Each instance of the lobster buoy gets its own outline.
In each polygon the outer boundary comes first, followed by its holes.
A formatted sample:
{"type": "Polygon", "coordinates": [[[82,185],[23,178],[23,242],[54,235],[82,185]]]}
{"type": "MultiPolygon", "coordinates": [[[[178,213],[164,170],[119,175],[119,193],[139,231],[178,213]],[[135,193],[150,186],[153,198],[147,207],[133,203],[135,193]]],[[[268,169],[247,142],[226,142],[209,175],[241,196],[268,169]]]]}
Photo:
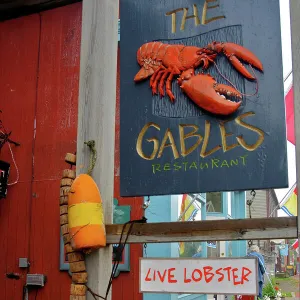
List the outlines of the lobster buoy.
{"type": "Polygon", "coordinates": [[[68,213],[69,231],[71,244],[74,250],[80,250],[95,249],[106,246],[106,235],[103,215],[102,202],[101,196],[98,187],[92,177],[86,174],[80,174],[74,181],[70,189],[68,201],[68,213]]]}

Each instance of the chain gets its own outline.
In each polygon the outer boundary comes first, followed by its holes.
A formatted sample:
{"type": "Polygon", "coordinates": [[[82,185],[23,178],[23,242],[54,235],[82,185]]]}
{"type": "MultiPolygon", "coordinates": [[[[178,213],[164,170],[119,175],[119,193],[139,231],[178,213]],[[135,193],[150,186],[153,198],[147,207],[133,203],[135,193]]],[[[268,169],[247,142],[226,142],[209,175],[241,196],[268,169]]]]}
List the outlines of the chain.
{"type": "Polygon", "coordinates": [[[144,256],[147,257],[147,243],[145,243],[144,246],[144,256]]]}
{"type": "Polygon", "coordinates": [[[253,189],[250,193],[251,197],[251,199],[248,199],[246,202],[247,206],[248,204],[249,212],[249,217],[252,218],[251,211],[251,206],[255,198],[256,194],[256,193],[253,189]]]}
{"type": "MultiPolygon", "coordinates": [[[[251,190],[250,195],[251,195],[251,199],[248,199],[246,202],[247,206],[248,205],[249,212],[249,216],[250,220],[252,218],[251,209],[251,205],[252,205],[255,198],[256,194],[255,190],[251,190]]],[[[253,244],[253,241],[251,240],[248,241],[248,245],[249,249],[253,244]]]]}
{"type": "MultiPolygon", "coordinates": [[[[146,209],[150,206],[150,196],[148,196],[146,201],[144,203],[142,207],[144,211],[144,218],[145,216],[146,209]]],[[[147,257],[147,243],[145,243],[144,246],[144,256],[147,257]]]]}

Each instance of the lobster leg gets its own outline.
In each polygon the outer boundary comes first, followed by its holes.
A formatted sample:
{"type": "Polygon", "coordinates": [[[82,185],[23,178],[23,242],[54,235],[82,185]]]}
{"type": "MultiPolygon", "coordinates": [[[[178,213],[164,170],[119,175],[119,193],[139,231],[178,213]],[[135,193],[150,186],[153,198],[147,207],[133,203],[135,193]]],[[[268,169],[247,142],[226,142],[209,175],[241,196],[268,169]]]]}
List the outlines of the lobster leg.
{"type": "Polygon", "coordinates": [[[157,94],[157,86],[159,81],[161,77],[165,71],[166,70],[160,70],[155,78],[155,79],[151,87],[152,87],[152,92],[153,94],[157,94]]]}
{"type": "Polygon", "coordinates": [[[171,72],[171,73],[168,78],[166,84],[166,92],[169,97],[172,103],[173,101],[174,103],[175,98],[174,94],[172,92],[171,85],[174,75],[175,75],[174,72],[171,72]]]}
{"type": "Polygon", "coordinates": [[[172,92],[172,83],[174,75],[179,75],[181,74],[180,70],[176,67],[174,67],[171,72],[171,73],[168,78],[166,84],[166,92],[169,97],[172,103],[173,101],[174,103],[175,98],[174,94],[172,92]]]}
{"type": "Polygon", "coordinates": [[[167,69],[160,80],[159,88],[159,92],[162,98],[165,94],[164,89],[165,80],[168,75],[171,72],[168,70],[167,69]]]}
{"type": "Polygon", "coordinates": [[[165,67],[161,65],[160,65],[151,77],[150,80],[150,86],[151,88],[153,84],[155,80],[155,79],[158,74],[160,70],[165,69],[165,67]]]}

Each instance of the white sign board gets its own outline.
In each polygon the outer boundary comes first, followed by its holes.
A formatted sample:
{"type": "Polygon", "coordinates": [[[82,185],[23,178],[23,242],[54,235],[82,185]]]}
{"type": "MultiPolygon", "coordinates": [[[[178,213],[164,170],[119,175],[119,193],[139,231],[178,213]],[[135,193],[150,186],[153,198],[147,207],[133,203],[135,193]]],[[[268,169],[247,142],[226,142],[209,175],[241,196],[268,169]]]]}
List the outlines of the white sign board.
{"type": "Polygon", "coordinates": [[[225,294],[258,295],[258,286],[257,275],[258,269],[256,258],[221,258],[215,259],[183,258],[158,259],[152,258],[140,258],[140,292],[147,293],[147,292],[156,293],[175,293],[218,294],[225,294]]]}

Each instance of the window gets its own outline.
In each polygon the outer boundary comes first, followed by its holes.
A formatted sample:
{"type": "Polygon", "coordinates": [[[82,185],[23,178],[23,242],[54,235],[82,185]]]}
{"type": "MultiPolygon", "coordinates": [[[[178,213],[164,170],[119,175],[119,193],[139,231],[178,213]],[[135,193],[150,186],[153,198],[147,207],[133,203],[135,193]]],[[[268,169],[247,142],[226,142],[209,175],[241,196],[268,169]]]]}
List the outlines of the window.
{"type": "Polygon", "coordinates": [[[206,212],[211,213],[223,213],[222,192],[211,192],[206,194],[206,212]]]}
{"type": "Polygon", "coordinates": [[[227,252],[227,257],[233,257],[233,253],[232,248],[233,244],[232,246],[232,241],[227,241],[227,250],[228,254],[227,252]]]}
{"type": "Polygon", "coordinates": [[[220,242],[218,241],[207,241],[207,257],[210,258],[216,258],[220,257],[220,242]]]}
{"type": "Polygon", "coordinates": [[[231,192],[228,192],[227,195],[227,202],[228,212],[227,212],[229,216],[232,216],[232,201],[231,192]]]}
{"type": "MultiPolygon", "coordinates": [[[[199,201],[201,195],[195,194],[186,194],[179,196],[178,211],[179,214],[178,221],[196,221],[201,220],[201,210],[203,203],[199,201]]],[[[202,246],[202,242],[180,242],[179,245],[179,257],[204,257],[202,246]]]]}

